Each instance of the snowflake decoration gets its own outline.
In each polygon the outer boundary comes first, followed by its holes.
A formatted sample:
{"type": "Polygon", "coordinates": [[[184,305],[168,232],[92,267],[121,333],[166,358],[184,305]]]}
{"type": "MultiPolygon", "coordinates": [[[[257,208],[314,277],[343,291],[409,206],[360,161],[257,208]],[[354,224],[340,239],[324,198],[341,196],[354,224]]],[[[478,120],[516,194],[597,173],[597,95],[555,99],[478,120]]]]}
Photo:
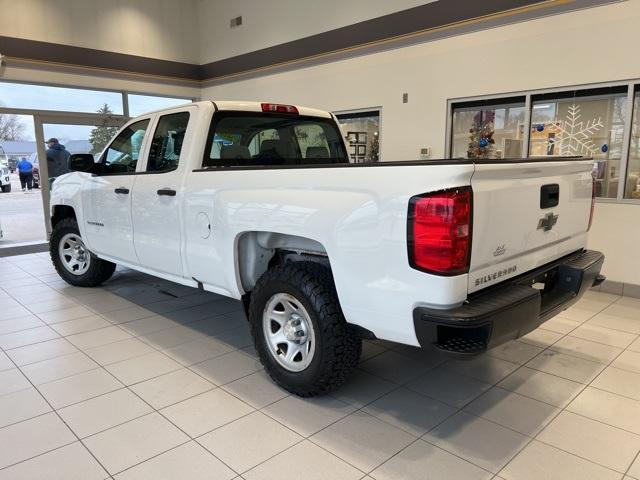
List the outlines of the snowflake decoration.
{"type": "Polygon", "coordinates": [[[552,124],[556,133],[555,138],[549,138],[549,146],[555,146],[557,150],[556,154],[563,155],[594,155],[598,150],[598,146],[590,138],[604,126],[601,117],[587,121],[586,124],[581,120],[580,105],[572,104],[568,109],[566,119],[552,124]]]}

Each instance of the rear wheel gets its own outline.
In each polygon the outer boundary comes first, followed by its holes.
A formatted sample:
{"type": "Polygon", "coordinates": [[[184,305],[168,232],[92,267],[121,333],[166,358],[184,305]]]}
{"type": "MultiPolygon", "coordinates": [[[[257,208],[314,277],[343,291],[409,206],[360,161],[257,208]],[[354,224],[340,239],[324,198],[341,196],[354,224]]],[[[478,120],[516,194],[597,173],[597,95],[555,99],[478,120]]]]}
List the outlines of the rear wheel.
{"type": "Polygon", "coordinates": [[[1,188],[3,193],[7,193],[11,192],[11,184],[6,184],[8,185],[2,185],[2,187],[1,188]]]}
{"type": "Polygon", "coordinates": [[[276,383],[294,394],[306,397],[326,393],[337,388],[345,381],[356,366],[361,352],[361,340],[346,322],[340,307],[332,276],[328,268],[315,262],[290,262],[273,267],[260,278],[251,295],[249,314],[253,339],[261,361],[268,373],[276,383]]]}
{"type": "Polygon", "coordinates": [[[92,287],[100,285],[111,277],[116,268],[115,264],[98,258],[86,248],[82,239],[75,218],[66,218],[57,223],[53,229],[50,241],[50,254],[54,265],[59,275],[69,284],[81,287],[92,287]]]}

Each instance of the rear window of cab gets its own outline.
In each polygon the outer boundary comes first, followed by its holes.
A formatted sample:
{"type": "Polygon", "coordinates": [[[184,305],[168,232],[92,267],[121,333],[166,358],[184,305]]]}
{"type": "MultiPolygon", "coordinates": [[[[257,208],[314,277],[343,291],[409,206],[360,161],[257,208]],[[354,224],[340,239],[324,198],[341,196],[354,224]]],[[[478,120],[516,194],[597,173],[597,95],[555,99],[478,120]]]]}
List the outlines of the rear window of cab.
{"type": "Polygon", "coordinates": [[[342,163],[348,163],[348,159],[341,136],[341,132],[333,120],[288,114],[248,112],[222,112],[214,115],[203,161],[203,168],[222,167],[316,165],[342,163]]]}

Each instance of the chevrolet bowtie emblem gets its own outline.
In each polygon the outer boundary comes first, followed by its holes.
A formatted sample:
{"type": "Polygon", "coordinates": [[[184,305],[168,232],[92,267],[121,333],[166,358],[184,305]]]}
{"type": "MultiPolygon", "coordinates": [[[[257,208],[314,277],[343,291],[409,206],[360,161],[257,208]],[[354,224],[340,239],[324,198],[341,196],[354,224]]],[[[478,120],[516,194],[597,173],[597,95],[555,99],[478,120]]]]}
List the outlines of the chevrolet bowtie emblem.
{"type": "Polygon", "coordinates": [[[546,232],[551,230],[556,224],[558,220],[559,215],[555,215],[550,212],[540,219],[539,220],[537,228],[538,230],[542,229],[546,232]]]}

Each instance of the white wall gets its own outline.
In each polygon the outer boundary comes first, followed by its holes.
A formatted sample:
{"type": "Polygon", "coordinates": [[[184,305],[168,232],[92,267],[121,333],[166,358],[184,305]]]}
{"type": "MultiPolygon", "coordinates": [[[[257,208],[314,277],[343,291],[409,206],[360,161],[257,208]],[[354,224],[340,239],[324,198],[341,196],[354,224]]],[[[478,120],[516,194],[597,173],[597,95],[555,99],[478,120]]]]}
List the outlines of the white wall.
{"type": "Polygon", "coordinates": [[[589,236],[589,248],[605,252],[606,258],[603,273],[611,280],[640,285],[640,205],[597,203],[594,220],[589,236]]]}
{"type": "Polygon", "coordinates": [[[0,35],[104,50],[167,60],[195,63],[199,60],[197,32],[194,26],[196,19],[195,0],[7,0],[0,0],[0,35]]]}
{"type": "MultiPolygon", "coordinates": [[[[203,89],[202,98],[264,100],[313,106],[329,110],[342,110],[382,105],[381,152],[383,160],[417,159],[420,146],[431,146],[434,159],[445,155],[446,99],[635,78],[640,78],[640,64],[637,60],[637,47],[640,43],[640,0],[626,2],[534,20],[390,51],[203,89]],[[402,92],[409,92],[409,104],[402,104],[402,92]]],[[[640,254],[621,255],[619,239],[637,242],[639,222],[630,221],[631,217],[640,218],[640,205],[599,205],[592,243],[609,255],[605,269],[610,279],[640,284],[640,254]],[[597,232],[602,229],[608,233],[600,237],[597,232]]]]}
{"type": "Polygon", "coordinates": [[[436,0],[395,0],[391,2],[387,0],[277,0],[260,1],[252,0],[198,0],[199,44],[201,63],[206,63],[246,53],[324,32],[435,1],[436,0]],[[241,15],[243,19],[243,26],[230,29],[230,20],[241,15]]]}

